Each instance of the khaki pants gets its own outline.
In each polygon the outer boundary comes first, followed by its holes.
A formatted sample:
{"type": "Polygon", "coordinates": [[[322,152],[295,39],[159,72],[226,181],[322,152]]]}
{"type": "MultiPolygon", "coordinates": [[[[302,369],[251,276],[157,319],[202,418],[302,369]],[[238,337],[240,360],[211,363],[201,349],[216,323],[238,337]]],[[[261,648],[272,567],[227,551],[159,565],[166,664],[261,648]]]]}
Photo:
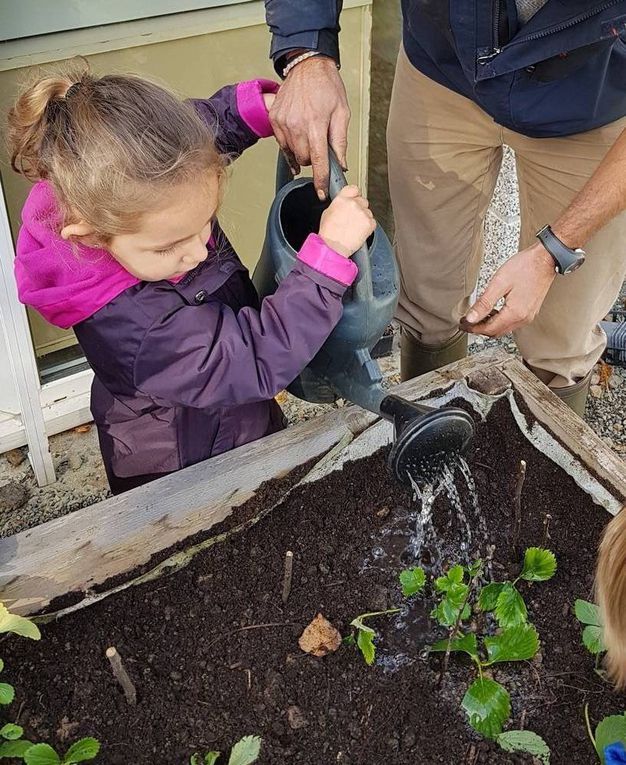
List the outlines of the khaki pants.
{"type": "MultiPolygon", "coordinates": [[[[520,191],[521,225],[520,250],[534,242],[535,232],[544,224],[554,222],[582,187],[626,125],[626,118],[604,127],[573,136],[554,138],[529,138],[496,124],[477,104],[431,80],[414,68],[402,50],[399,55],[392,95],[388,127],[389,182],[396,226],[396,248],[401,274],[401,293],[397,315],[401,323],[424,344],[441,345],[458,331],[458,320],[466,313],[483,258],[483,223],[499,172],[504,143],[515,150],[520,191]]],[[[587,262],[572,275],[557,276],[535,321],[515,332],[515,339],[522,356],[544,382],[556,388],[571,385],[589,372],[604,350],[606,338],[598,325],[613,305],[626,274],[626,212],[613,219],[586,246],[587,262]]]]}

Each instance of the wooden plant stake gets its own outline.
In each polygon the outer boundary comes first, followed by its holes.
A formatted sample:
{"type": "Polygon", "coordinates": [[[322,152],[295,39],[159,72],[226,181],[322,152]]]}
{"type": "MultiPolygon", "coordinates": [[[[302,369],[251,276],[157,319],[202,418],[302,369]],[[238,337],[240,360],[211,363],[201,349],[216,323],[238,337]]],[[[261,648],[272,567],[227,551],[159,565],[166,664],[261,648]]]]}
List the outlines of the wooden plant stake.
{"type": "Polygon", "coordinates": [[[290,594],[292,584],[293,564],[293,551],[288,550],[285,555],[283,580],[282,597],[283,604],[286,604],[290,594]]]}
{"type": "Polygon", "coordinates": [[[514,496],[513,509],[513,518],[511,543],[514,560],[517,561],[519,557],[519,538],[521,530],[521,522],[522,518],[521,501],[522,493],[526,475],[526,462],[521,460],[519,466],[519,471],[517,477],[514,496]]]}
{"type": "Polygon", "coordinates": [[[136,705],[137,698],[136,689],[123,665],[122,660],[115,647],[109,647],[106,651],[106,656],[110,663],[114,675],[124,692],[128,704],[132,706],[136,705]]]}

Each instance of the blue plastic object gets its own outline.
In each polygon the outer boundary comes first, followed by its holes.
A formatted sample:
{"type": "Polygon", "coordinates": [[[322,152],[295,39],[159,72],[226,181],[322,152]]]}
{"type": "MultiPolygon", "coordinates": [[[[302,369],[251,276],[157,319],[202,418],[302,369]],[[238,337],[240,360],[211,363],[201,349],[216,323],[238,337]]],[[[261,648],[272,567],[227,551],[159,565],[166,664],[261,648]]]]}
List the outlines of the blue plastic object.
{"type": "MultiPolygon", "coordinates": [[[[297,397],[316,403],[331,403],[341,397],[394,422],[396,439],[390,454],[389,467],[400,481],[410,483],[409,476],[416,480],[429,477],[433,469],[452,454],[467,451],[473,435],[473,420],[465,411],[456,408],[434,409],[387,393],[383,387],[379,365],[371,358],[371,352],[393,317],[398,297],[398,272],[391,244],[379,224],[367,242],[353,257],[360,271],[356,281],[344,296],[342,317],[316,356],[287,389],[297,397]]],[[[322,214],[331,202],[318,200],[311,178],[293,179],[284,157],[280,153],[277,171],[277,192],[269,213],[265,242],[260,259],[253,276],[255,287],[262,298],[273,293],[295,264],[298,251],[309,234],[318,232],[322,214]]],[[[329,150],[330,168],[329,196],[331,201],[346,184],[344,174],[333,152],[329,150]]]]}
{"type": "Polygon", "coordinates": [[[626,765],[626,750],[621,742],[617,742],[606,747],[605,747],[604,751],[605,765],[626,765]]]}

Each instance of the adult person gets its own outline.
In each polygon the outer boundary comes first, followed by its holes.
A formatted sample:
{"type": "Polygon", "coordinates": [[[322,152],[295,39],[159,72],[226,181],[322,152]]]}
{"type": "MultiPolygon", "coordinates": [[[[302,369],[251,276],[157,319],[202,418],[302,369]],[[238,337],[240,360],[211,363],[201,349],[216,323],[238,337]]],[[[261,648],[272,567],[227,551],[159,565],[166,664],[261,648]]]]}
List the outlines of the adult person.
{"type": "MultiPolygon", "coordinates": [[[[402,325],[401,370],[404,380],[460,358],[467,353],[467,331],[495,337],[512,331],[525,363],[571,407],[583,413],[592,369],[607,342],[598,324],[617,298],[626,268],[626,0],[455,0],[403,0],[403,44],[397,63],[388,124],[389,183],[396,224],[397,256],[401,272],[401,292],[397,316],[402,325]],[[505,143],[515,149],[521,208],[520,251],[503,264],[474,305],[470,305],[483,255],[483,219],[492,196],[505,143]]],[[[339,71],[338,30],[342,2],[333,0],[266,0],[267,21],[273,33],[271,52],[277,71],[286,78],[270,114],[276,137],[295,167],[312,163],[317,192],[323,196],[327,183],[326,141],[333,146],[344,165],[349,111],[339,71]]]]}

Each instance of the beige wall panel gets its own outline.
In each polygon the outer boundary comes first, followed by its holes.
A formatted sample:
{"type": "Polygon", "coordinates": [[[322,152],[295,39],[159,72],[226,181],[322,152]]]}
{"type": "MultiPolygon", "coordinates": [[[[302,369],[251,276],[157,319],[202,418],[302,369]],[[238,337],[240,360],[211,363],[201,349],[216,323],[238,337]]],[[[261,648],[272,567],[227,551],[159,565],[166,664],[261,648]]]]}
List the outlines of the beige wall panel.
{"type": "MultiPolygon", "coordinates": [[[[206,97],[225,84],[257,77],[276,77],[268,57],[269,33],[263,24],[86,56],[94,72],[132,72],[162,81],[185,97],[206,97]]],[[[251,268],[256,261],[262,244],[267,213],[273,195],[276,152],[274,139],[266,139],[249,151],[233,166],[221,216],[221,222],[245,264],[251,268]]],[[[349,167],[353,181],[364,183],[366,176],[369,58],[370,6],[345,9],[342,18],[342,74],[348,90],[353,116],[350,131],[349,167]]],[[[21,208],[30,185],[10,170],[7,157],[3,154],[0,171],[6,194],[13,235],[17,234],[21,208]]],[[[38,316],[32,315],[31,324],[38,353],[47,353],[75,342],[71,332],[63,332],[49,325],[38,316]]],[[[0,109],[4,117],[21,83],[31,77],[33,72],[54,69],[55,64],[0,72],[0,109]]]]}

